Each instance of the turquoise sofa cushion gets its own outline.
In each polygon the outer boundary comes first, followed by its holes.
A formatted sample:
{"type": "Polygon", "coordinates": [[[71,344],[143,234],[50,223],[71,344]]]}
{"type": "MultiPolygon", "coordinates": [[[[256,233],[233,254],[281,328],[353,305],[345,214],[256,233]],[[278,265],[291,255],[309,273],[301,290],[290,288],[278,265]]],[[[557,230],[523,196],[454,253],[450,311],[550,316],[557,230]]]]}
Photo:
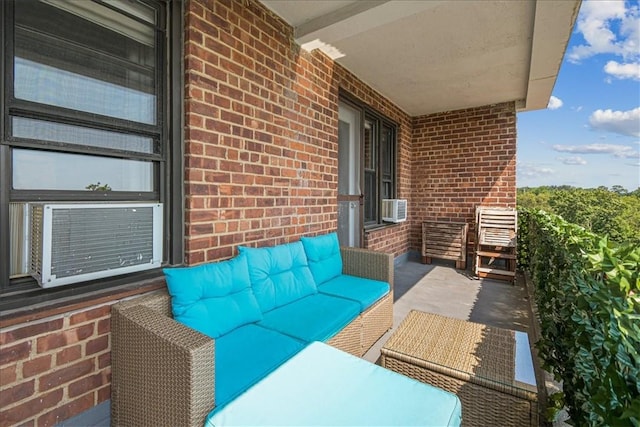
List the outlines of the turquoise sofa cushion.
{"type": "Polygon", "coordinates": [[[236,329],[229,333],[218,338],[215,343],[215,403],[217,407],[224,405],[246,390],[304,348],[306,344],[293,338],[254,324],[249,324],[236,329]]]}
{"type": "Polygon", "coordinates": [[[164,272],[171,300],[173,316],[178,321],[212,338],[216,338],[240,326],[257,321],[262,319],[262,314],[251,287],[246,256],[240,256],[230,260],[190,267],[178,268],[164,268],[164,272]]]}
{"type": "Polygon", "coordinates": [[[224,407],[216,407],[207,417],[204,427],[227,426],[417,426],[458,427],[461,423],[462,409],[460,399],[451,393],[386,369],[317,341],[309,345],[262,380],[224,407]]]}
{"type": "Polygon", "coordinates": [[[348,275],[340,275],[317,287],[320,293],[336,296],[349,299],[359,303],[361,312],[367,309],[390,291],[389,283],[375,280],[348,275]]]}
{"type": "Polygon", "coordinates": [[[262,311],[266,312],[317,292],[317,288],[309,267],[303,246],[300,242],[295,242],[271,247],[257,248],[239,247],[239,252],[247,257],[251,284],[258,303],[262,311]]]}
{"type": "Polygon", "coordinates": [[[343,266],[337,234],[335,232],[327,234],[313,237],[302,237],[301,240],[307,257],[309,261],[309,267],[318,286],[342,274],[342,270],[343,266]]]}
{"type": "Polygon", "coordinates": [[[304,298],[287,305],[283,306],[264,314],[264,318],[257,324],[307,342],[316,341],[326,341],[334,336],[360,314],[360,305],[354,301],[319,293],[304,298]]]}

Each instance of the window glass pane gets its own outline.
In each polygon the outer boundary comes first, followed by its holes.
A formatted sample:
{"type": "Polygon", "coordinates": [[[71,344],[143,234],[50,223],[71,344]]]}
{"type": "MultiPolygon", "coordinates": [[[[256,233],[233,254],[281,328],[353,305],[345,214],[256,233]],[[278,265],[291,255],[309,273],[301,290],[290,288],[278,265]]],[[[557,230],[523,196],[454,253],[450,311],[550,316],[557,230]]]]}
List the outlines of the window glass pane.
{"type": "Polygon", "coordinates": [[[155,32],[153,27],[136,21],[93,2],[86,1],[76,2],[57,0],[47,0],[48,4],[40,2],[16,1],[15,55],[14,62],[14,96],[19,99],[150,124],[156,124],[157,93],[155,77],[156,51],[154,46],[155,32]]]}
{"type": "Polygon", "coordinates": [[[125,191],[148,192],[153,191],[153,180],[154,170],[152,162],[148,162],[83,155],[22,149],[13,149],[13,188],[23,190],[75,190],[98,191],[125,191]]]}
{"type": "Polygon", "coordinates": [[[46,121],[19,117],[12,117],[12,135],[16,137],[47,141],[66,143],[70,144],[136,152],[151,154],[158,151],[154,149],[154,142],[152,138],[95,129],[46,121]]]}
{"type": "Polygon", "coordinates": [[[364,134],[364,169],[376,169],[376,156],[375,137],[376,139],[375,123],[374,123],[369,120],[365,121],[364,134]]]}
{"type": "Polygon", "coordinates": [[[370,171],[366,170],[364,178],[365,179],[364,188],[365,188],[364,195],[364,216],[365,222],[371,222],[377,220],[377,205],[376,176],[375,172],[370,171]]]}

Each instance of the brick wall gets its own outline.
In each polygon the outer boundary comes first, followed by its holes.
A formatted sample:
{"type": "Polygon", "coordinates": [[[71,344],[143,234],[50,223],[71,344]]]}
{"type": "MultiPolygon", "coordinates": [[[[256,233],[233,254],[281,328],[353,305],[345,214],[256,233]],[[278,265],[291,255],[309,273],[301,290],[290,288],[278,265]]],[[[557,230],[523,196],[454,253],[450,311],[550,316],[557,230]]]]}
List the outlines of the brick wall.
{"type": "MultiPolygon", "coordinates": [[[[186,141],[186,257],[188,265],[232,257],[238,245],[265,246],[297,240],[300,236],[324,233],[337,229],[337,134],[339,89],[343,89],[399,123],[400,197],[409,195],[411,128],[411,118],[347,71],[320,53],[310,54],[299,50],[293,41],[292,28],[261,5],[254,2],[194,0],[187,2],[186,21],[186,141]]],[[[398,255],[406,251],[406,245],[389,245],[382,239],[371,239],[373,249],[388,250],[398,255]]],[[[407,241],[409,227],[397,227],[396,232],[402,233],[407,241]]]]}
{"type": "Polygon", "coordinates": [[[337,227],[337,95],[332,89],[330,60],[319,55],[302,57],[293,45],[291,28],[258,4],[245,2],[192,0],[187,3],[186,30],[186,121],[189,125],[185,135],[186,159],[186,254],[189,265],[233,256],[238,245],[270,245],[296,240],[300,235],[317,233],[337,227]]]}
{"type": "Polygon", "coordinates": [[[468,222],[470,226],[470,241],[473,241],[476,205],[488,205],[515,207],[516,199],[516,115],[514,102],[502,104],[422,116],[413,119],[412,203],[409,208],[412,220],[411,246],[417,249],[421,248],[421,220],[431,220],[468,222]]]}
{"type": "Polygon", "coordinates": [[[1,410],[0,425],[50,426],[88,409],[110,398],[110,305],[103,305],[5,329],[0,334],[0,406],[1,410]]]}

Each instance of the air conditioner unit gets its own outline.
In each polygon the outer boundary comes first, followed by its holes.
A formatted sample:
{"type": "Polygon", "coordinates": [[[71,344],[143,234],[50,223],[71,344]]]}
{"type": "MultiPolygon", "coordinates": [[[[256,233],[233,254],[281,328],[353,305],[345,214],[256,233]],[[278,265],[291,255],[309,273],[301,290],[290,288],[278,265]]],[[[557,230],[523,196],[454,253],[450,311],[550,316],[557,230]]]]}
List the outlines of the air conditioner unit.
{"type": "Polygon", "coordinates": [[[382,217],[383,221],[396,223],[403,222],[407,220],[407,199],[382,199],[382,217]]]}
{"type": "Polygon", "coordinates": [[[161,266],[163,245],[162,232],[163,212],[161,203],[77,203],[73,204],[43,203],[30,203],[31,253],[30,272],[42,288],[48,288],[155,268],[161,266]]]}

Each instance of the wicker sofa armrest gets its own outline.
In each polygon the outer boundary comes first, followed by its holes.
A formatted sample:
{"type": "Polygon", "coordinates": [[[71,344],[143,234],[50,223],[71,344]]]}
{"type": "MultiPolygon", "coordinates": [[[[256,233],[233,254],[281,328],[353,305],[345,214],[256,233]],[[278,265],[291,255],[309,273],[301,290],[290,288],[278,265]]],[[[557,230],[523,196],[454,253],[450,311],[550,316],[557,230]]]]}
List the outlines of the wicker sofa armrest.
{"type": "Polygon", "coordinates": [[[393,255],[381,252],[365,249],[349,247],[340,247],[343,264],[343,273],[350,275],[388,282],[393,292],[394,286],[394,278],[393,255]]]}
{"type": "Polygon", "coordinates": [[[112,306],[112,327],[112,383],[111,420],[113,426],[203,426],[206,415],[214,408],[214,362],[215,341],[175,321],[170,317],[148,306],[129,301],[112,306]]]}

